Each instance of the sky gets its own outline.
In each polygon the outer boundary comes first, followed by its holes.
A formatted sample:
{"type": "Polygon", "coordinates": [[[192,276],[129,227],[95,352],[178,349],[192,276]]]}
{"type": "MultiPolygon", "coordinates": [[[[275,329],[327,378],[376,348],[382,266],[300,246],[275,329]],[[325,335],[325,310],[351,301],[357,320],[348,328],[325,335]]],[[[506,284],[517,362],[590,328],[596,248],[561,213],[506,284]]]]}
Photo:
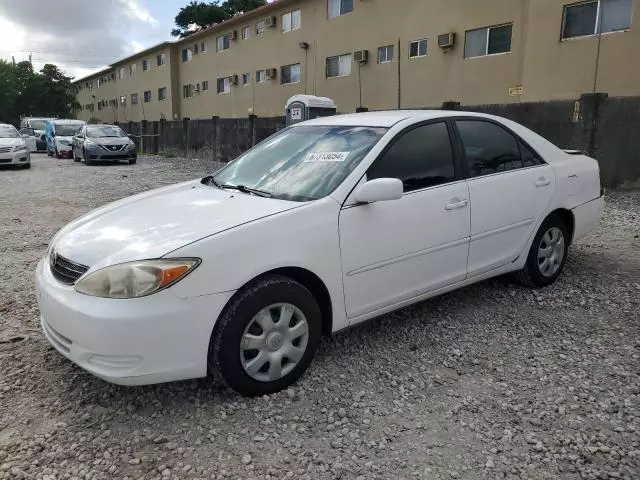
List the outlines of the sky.
{"type": "Polygon", "coordinates": [[[122,58],[164,41],[171,40],[170,32],[174,26],[174,17],[190,0],[0,0],[0,58],[11,60],[12,54],[17,62],[27,59],[31,52],[34,69],[39,70],[46,63],[54,63],[70,76],[79,78],[98,70],[122,58]]]}

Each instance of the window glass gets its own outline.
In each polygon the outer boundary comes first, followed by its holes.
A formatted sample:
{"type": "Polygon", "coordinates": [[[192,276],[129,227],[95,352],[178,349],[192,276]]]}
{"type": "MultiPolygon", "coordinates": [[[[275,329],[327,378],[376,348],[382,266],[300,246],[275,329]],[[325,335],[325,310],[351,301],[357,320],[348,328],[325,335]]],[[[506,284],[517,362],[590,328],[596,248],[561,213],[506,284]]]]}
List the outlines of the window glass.
{"type": "Polygon", "coordinates": [[[391,46],[386,46],[378,48],[378,63],[388,63],[392,61],[393,59],[394,48],[393,45],[389,45],[391,46]]]}
{"type": "Polygon", "coordinates": [[[473,120],[458,120],[456,124],[463,144],[470,177],[474,177],[502,172],[522,167],[523,165],[517,141],[513,135],[503,128],[489,122],[473,120]]]}
{"type": "Polygon", "coordinates": [[[292,23],[291,12],[287,13],[282,15],[282,31],[284,32],[288,32],[292,30],[292,23]]]}
{"type": "Polygon", "coordinates": [[[300,64],[296,64],[294,65],[286,66],[282,67],[281,80],[282,84],[297,83],[301,81],[301,77],[300,73],[301,71],[300,64]]]}
{"type": "Polygon", "coordinates": [[[353,11],[353,0],[328,0],[328,17],[331,18],[335,17],[349,13],[353,11]]]}
{"type": "Polygon", "coordinates": [[[151,91],[144,91],[143,94],[144,102],[147,103],[151,102],[151,91]]]}
{"type": "Polygon", "coordinates": [[[256,81],[257,83],[261,83],[266,81],[266,72],[265,70],[261,70],[256,72],[256,81]]]}
{"type": "Polygon", "coordinates": [[[266,22],[263,20],[256,23],[256,34],[259,35],[263,34],[266,29],[266,22]]]}
{"type": "Polygon", "coordinates": [[[267,192],[274,198],[296,201],[309,201],[325,197],[341,184],[386,132],[383,128],[342,126],[300,126],[285,129],[261,143],[241,156],[215,175],[214,180],[219,185],[242,185],[267,192]]]}
{"type": "Polygon", "coordinates": [[[229,76],[224,78],[221,78],[217,80],[217,93],[226,93],[230,92],[230,88],[231,84],[229,76]]]}
{"type": "Polygon", "coordinates": [[[157,55],[157,66],[161,66],[165,64],[166,58],[164,53],[157,55]]]}
{"type": "Polygon", "coordinates": [[[133,93],[132,95],[131,93],[131,105],[138,104],[138,95],[137,93],[133,93]]]}
{"type": "Polygon", "coordinates": [[[529,167],[538,165],[542,165],[544,163],[539,155],[532,150],[523,143],[521,142],[517,142],[519,143],[523,166],[525,167],[529,167]]]}
{"type": "Polygon", "coordinates": [[[203,81],[202,84],[202,89],[203,91],[207,91],[209,88],[208,81],[203,81]]]}
{"type": "Polygon", "coordinates": [[[242,39],[245,40],[249,38],[250,36],[250,28],[251,27],[247,26],[242,29],[242,39]]]}
{"type": "Polygon", "coordinates": [[[160,101],[164,101],[166,98],[166,87],[162,87],[158,89],[158,100],[160,101]]]}
{"type": "Polygon", "coordinates": [[[435,186],[455,180],[454,161],[450,139],[447,127],[444,121],[418,127],[403,134],[381,158],[377,160],[367,174],[367,179],[384,178],[397,178],[403,181],[404,192],[435,186]]]}
{"type": "Polygon", "coordinates": [[[464,55],[466,58],[482,56],[486,55],[487,35],[487,28],[483,28],[466,32],[465,49],[464,55]]]}
{"type": "Polygon", "coordinates": [[[218,37],[217,38],[217,51],[222,51],[230,48],[229,37],[228,35],[223,35],[218,37]]]}
{"type": "Polygon", "coordinates": [[[503,26],[490,28],[489,32],[487,54],[505,53],[511,51],[512,25],[505,25],[503,26]]]}
{"type": "Polygon", "coordinates": [[[412,58],[426,56],[427,52],[427,39],[422,39],[424,40],[419,40],[410,42],[409,57],[412,58]]]}
{"type": "Polygon", "coordinates": [[[629,29],[633,10],[633,0],[602,0],[601,4],[602,14],[600,31],[604,33],[629,29]]]}
{"type": "Polygon", "coordinates": [[[336,56],[327,58],[327,77],[334,77],[350,75],[351,73],[351,63],[352,65],[351,53],[346,55],[336,56]]]}
{"type": "Polygon", "coordinates": [[[598,5],[598,1],[589,3],[567,6],[565,6],[565,14],[563,34],[563,38],[569,38],[588,35],[593,35],[595,32],[595,27],[597,19],[598,5]]]}
{"type": "Polygon", "coordinates": [[[242,84],[245,85],[250,84],[251,82],[251,74],[249,73],[246,73],[242,74],[242,84]]]}
{"type": "Polygon", "coordinates": [[[293,30],[301,28],[301,10],[296,10],[292,12],[292,30],[293,30]]]}

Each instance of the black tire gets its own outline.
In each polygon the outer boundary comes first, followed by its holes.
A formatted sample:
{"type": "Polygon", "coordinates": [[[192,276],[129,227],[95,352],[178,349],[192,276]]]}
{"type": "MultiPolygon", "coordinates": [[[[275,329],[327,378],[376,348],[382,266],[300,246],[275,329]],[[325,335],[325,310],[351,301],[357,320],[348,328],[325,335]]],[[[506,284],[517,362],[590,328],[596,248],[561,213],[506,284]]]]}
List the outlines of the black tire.
{"type": "Polygon", "coordinates": [[[129,165],[136,164],[137,160],[136,159],[132,159],[128,161],[129,165]]]}
{"type": "Polygon", "coordinates": [[[209,373],[222,380],[226,385],[242,395],[250,397],[274,393],[285,389],[295,382],[306,370],[316,354],[321,335],[321,312],[316,300],[309,290],[300,284],[286,277],[273,275],[263,278],[238,292],[225,309],[218,321],[210,342],[208,358],[209,373]],[[306,349],[298,364],[286,375],[274,381],[260,381],[253,378],[244,370],[240,357],[240,347],[245,330],[255,315],[263,309],[277,303],[290,303],[299,309],[306,317],[309,334],[306,349]]]}
{"type": "Polygon", "coordinates": [[[85,165],[92,165],[93,162],[87,158],[86,151],[83,147],[82,154],[83,154],[83,158],[85,165]]]}
{"type": "Polygon", "coordinates": [[[522,285],[533,288],[542,288],[550,285],[554,283],[563,271],[566,262],[570,240],[570,233],[563,219],[559,216],[555,214],[551,214],[542,224],[535,236],[524,268],[515,274],[516,278],[522,285]],[[545,276],[541,271],[539,262],[538,253],[546,233],[554,227],[561,231],[564,241],[564,253],[559,267],[556,272],[549,276],[545,276]]]}
{"type": "Polygon", "coordinates": [[[31,168],[31,164],[29,163],[22,165],[22,168],[26,169],[30,169],[31,168]]]}

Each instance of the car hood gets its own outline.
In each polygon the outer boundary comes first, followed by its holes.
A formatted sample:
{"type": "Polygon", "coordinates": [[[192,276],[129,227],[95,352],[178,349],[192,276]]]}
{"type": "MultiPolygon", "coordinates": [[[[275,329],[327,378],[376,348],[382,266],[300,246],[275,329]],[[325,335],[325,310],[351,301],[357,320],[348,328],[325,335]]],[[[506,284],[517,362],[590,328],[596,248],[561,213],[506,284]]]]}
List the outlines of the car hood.
{"type": "Polygon", "coordinates": [[[59,143],[63,141],[65,141],[70,144],[72,141],[73,137],[71,136],[56,136],[55,139],[55,141],[59,143]]]}
{"type": "Polygon", "coordinates": [[[87,139],[99,145],[123,145],[131,143],[128,137],[91,137],[87,139]]]}
{"type": "Polygon", "coordinates": [[[303,205],[302,203],[259,197],[235,191],[224,190],[201,184],[199,180],[187,182],[154,190],[118,201],[95,210],[65,226],[51,242],[57,253],[75,262],[94,268],[130,261],[160,257],[188,244],[226,230],[303,205]]]}
{"type": "Polygon", "coordinates": [[[22,138],[0,138],[0,147],[11,147],[19,145],[24,145],[25,142],[24,142],[22,138]]]}

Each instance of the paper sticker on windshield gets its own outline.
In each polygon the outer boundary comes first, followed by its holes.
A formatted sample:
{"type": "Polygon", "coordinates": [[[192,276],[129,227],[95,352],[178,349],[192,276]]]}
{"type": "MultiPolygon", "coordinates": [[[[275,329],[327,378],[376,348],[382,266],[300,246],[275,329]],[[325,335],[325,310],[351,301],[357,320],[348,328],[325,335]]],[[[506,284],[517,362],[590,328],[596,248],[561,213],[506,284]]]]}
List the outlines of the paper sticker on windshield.
{"type": "Polygon", "coordinates": [[[350,153],[351,152],[318,152],[314,153],[310,153],[305,156],[304,162],[341,162],[347,159],[350,153]]]}

